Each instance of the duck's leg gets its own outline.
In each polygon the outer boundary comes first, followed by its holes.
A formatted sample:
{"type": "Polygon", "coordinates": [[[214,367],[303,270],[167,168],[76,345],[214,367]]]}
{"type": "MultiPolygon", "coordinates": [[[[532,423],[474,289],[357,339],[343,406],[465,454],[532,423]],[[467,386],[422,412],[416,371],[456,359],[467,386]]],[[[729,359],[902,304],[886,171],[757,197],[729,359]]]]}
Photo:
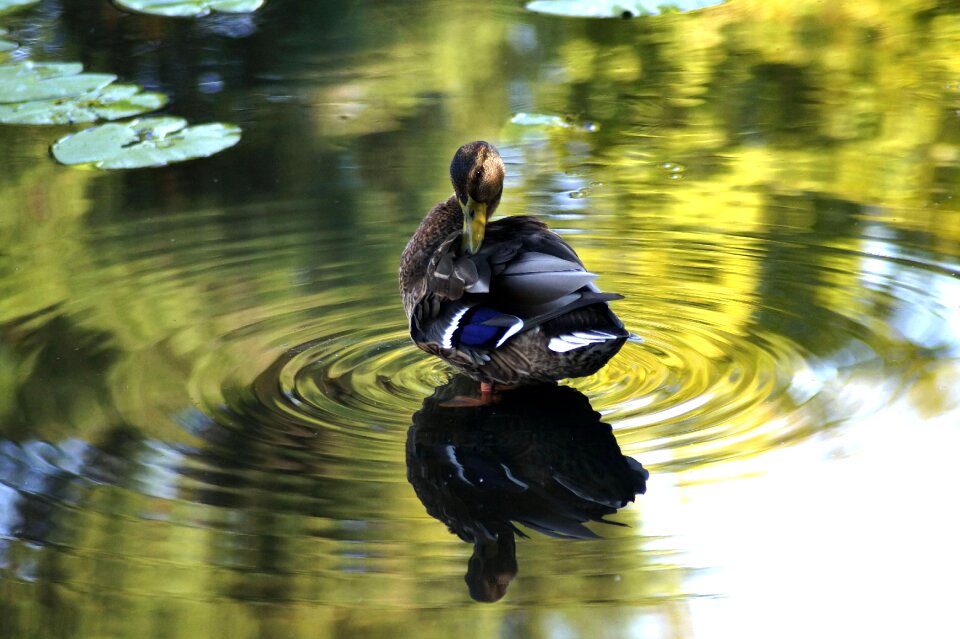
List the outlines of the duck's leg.
{"type": "Polygon", "coordinates": [[[500,400],[500,396],[495,390],[494,382],[481,381],[480,386],[480,397],[470,397],[459,395],[448,401],[442,403],[441,406],[452,408],[479,407],[494,403],[500,400]]]}

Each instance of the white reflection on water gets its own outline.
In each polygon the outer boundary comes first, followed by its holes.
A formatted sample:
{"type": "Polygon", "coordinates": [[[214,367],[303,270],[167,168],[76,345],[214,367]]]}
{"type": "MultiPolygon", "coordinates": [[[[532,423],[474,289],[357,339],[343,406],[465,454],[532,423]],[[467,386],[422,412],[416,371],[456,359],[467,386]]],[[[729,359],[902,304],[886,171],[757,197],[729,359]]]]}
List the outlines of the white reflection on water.
{"type": "Polygon", "coordinates": [[[875,238],[865,242],[864,251],[868,256],[861,261],[860,279],[863,287],[878,290],[888,290],[892,281],[896,283],[896,302],[889,324],[906,339],[919,346],[926,348],[949,348],[951,354],[955,354],[960,346],[960,276],[951,265],[934,263],[906,254],[903,248],[892,241],[876,239],[880,234],[890,232],[879,224],[867,230],[868,237],[875,238]],[[896,267],[897,260],[908,260],[912,263],[929,267],[925,269],[906,269],[896,267]],[[949,271],[953,277],[944,277],[940,270],[949,271]]]}
{"type": "Polygon", "coordinates": [[[922,418],[907,400],[901,399],[884,411],[844,429],[764,456],[763,472],[734,480],[683,485],[683,477],[673,477],[679,485],[670,490],[651,490],[646,497],[645,522],[681,536],[671,543],[688,549],[688,565],[712,567],[692,576],[689,591],[718,595],[688,600],[696,637],[700,638],[835,637],[955,637],[960,628],[953,612],[956,574],[960,573],[960,521],[955,516],[954,496],[943,480],[943,469],[955,463],[955,451],[960,449],[960,411],[956,410],[932,420],[922,418]]]}
{"type": "Polygon", "coordinates": [[[890,321],[891,325],[901,332],[910,341],[926,348],[945,348],[951,357],[960,355],[960,280],[941,277],[917,284],[922,287],[924,297],[933,296],[931,300],[921,305],[919,313],[917,308],[903,306],[897,309],[890,321]],[[932,300],[942,300],[946,302],[941,306],[932,300]]]}
{"type": "MultiPolygon", "coordinates": [[[[614,431],[629,428],[634,428],[673,419],[702,407],[715,397],[713,393],[704,393],[704,394],[658,412],[637,416],[622,420],[613,425],[614,431]]],[[[658,440],[651,440],[647,444],[652,447],[657,447],[662,443],[658,440]]]]}
{"type": "Polygon", "coordinates": [[[165,442],[152,440],[144,443],[144,449],[138,456],[137,488],[143,494],[158,498],[171,500],[178,497],[182,478],[180,469],[185,462],[184,455],[165,442]]]}
{"type": "MultiPolygon", "coordinates": [[[[18,493],[12,488],[0,483],[0,537],[8,537],[14,526],[19,520],[15,505],[18,498],[18,493]]],[[[0,543],[0,567],[6,567],[6,563],[4,555],[4,546],[0,543]]]]}

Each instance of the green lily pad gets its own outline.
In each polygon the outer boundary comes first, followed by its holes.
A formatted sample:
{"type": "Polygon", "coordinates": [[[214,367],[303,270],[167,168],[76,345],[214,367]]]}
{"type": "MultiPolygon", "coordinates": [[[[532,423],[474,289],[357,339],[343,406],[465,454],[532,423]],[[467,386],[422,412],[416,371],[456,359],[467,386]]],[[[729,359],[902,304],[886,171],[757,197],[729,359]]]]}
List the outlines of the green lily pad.
{"type": "Polygon", "coordinates": [[[204,16],[214,11],[226,13],[246,13],[255,11],[263,5],[264,0],[113,0],[121,8],[136,12],[169,17],[199,17],[204,16]]]}
{"type": "Polygon", "coordinates": [[[686,12],[721,4],[723,0],[535,0],[526,4],[528,10],[541,13],[573,17],[616,18],[624,18],[655,15],[666,13],[686,12]]]}
{"type": "Polygon", "coordinates": [[[116,76],[111,74],[82,73],[82,65],[78,63],[34,63],[29,61],[16,64],[0,66],[0,103],[8,103],[55,99],[76,96],[99,90],[116,80],[116,76]]]}
{"type": "Polygon", "coordinates": [[[0,0],[0,14],[10,11],[14,11],[36,3],[40,0],[0,0]]]}
{"type": "Polygon", "coordinates": [[[168,99],[166,95],[160,93],[142,92],[140,87],[135,85],[111,84],[96,92],[68,98],[32,101],[10,104],[0,104],[0,124],[26,124],[35,125],[85,123],[101,120],[116,120],[145,113],[159,109],[166,105],[168,99]]]}
{"type": "Polygon", "coordinates": [[[99,169],[126,169],[163,166],[169,164],[212,155],[236,144],[240,140],[241,132],[238,126],[222,123],[213,123],[188,127],[184,119],[172,117],[148,117],[121,123],[110,123],[89,128],[62,138],[52,145],[52,153],[56,160],[67,165],[90,164],[99,169]]]}

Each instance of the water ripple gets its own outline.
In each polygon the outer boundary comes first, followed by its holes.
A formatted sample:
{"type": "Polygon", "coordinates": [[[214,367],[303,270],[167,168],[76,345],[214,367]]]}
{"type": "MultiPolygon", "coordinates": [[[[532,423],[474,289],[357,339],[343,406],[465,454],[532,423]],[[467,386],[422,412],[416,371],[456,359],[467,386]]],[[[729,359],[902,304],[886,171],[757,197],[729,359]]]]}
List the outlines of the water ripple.
{"type": "MultiPolygon", "coordinates": [[[[644,343],[628,343],[606,368],[592,377],[571,381],[611,423],[625,448],[661,470],[747,457],[810,435],[861,409],[837,404],[852,373],[880,365],[907,340],[890,332],[888,325],[850,307],[863,294],[839,289],[840,303],[825,299],[804,310],[785,298],[764,296],[751,289],[711,283],[718,270],[735,285],[753,269],[769,267],[772,240],[755,235],[710,236],[700,229],[632,239],[632,252],[663,251],[676,279],[662,280],[600,260],[599,269],[627,299],[614,305],[630,329],[644,337],[644,343]],[[821,334],[830,325],[830,346],[821,348],[803,336],[821,334]]],[[[391,272],[366,269],[366,260],[344,258],[336,266],[308,279],[312,291],[295,299],[279,293],[275,303],[258,306],[255,318],[245,308],[226,318],[232,327],[217,338],[217,346],[199,357],[190,376],[190,394],[203,412],[225,425],[253,417],[265,429],[276,428],[309,440],[318,429],[332,434],[325,453],[346,456],[358,464],[385,459],[422,400],[450,378],[451,371],[439,360],[423,354],[409,342],[391,272]],[[336,300],[317,290],[334,281],[340,292],[336,300]],[[242,355],[253,350],[262,353],[258,365],[242,355]]],[[[824,280],[849,276],[852,264],[867,259],[880,262],[870,277],[880,296],[911,304],[912,316],[932,312],[935,322],[947,321],[936,312],[913,303],[932,278],[940,281],[953,275],[920,260],[882,255],[882,250],[793,244],[789,250],[803,250],[819,259],[815,277],[824,280]]],[[[257,262],[249,262],[240,248],[227,245],[228,261],[199,247],[203,260],[191,253],[189,272],[247,270],[273,257],[257,246],[257,262]]],[[[599,228],[575,238],[590,264],[591,246],[614,244],[613,230],[599,228]]],[[[783,270],[774,284],[785,289],[804,290],[811,274],[783,270]]],[[[279,253],[288,249],[282,235],[271,244],[279,253]]]]}
{"type": "MultiPolygon", "coordinates": [[[[451,376],[450,368],[410,343],[395,282],[395,265],[402,241],[362,222],[349,229],[312,230],[308,214],[276,227],[269,237],[232,230],[255,224],[259,211],[252,208],[103,227],[95,269],[88,273],[86,293],[11,323],[8,329],[17,340],[63,339],[80,351],[80,362],[111,362],[105,391],[92,382],[85,398],[107,397],[108,407],[39,401],[52,415],[27,442],[0,441],[0,503],[17,504],[0,512],[0,540],[20,539],[43,545],[74,538],[78,530],[121,523],[125,526],[165,525],[222,536],[215,569],[260,574],[270,554],[248,547],[250,532],[300,548],[309,542],[325,563],[312,571],[289,557],[281,567],[289,575],[311,574],[347,587],[361,579],[399,580],[396,562],[414,562],[428,592],[417,601],[447,606],[453,596],[439,581],[462,569],[459,543],[428,519],[406,483],[403,446],[414,415],[451,376]],[[62,423],[84,431],[86,439],[64,437],[62,423]],[[89,330],[88,323],[115,327],[109,335],[89,330]],[[402,543],[402,557],[390,555],[402,543]]],[[[924,255],[894,250],[881,239],[845,245],[781,240],[775,233],[733,234],[677,226],[623,236],[612,220],[598,218],[553,220],[558,227],[584,227],[569,240],[600,275],[602,287],[626,295],[613,308],[644,342],[630,343],[598,374],[571,382],[612,427],[620,448],[651,470],[651,495],[667,472],[743,473],[742,462],[885,409],[920,383],[941,385],[939,410],[948,411],[958,403],[942,380],[955,379],[959,292],[957,274],[924,255]],[[612,248],[621,245],[638,258],[625,263],[612,248]]],[[[635,562],[597,569],[632,580],[660,560],[676,568],[669,549],[640,555],[635,562]]],[[[35,570],[30,549],[0,545],[0,560],[26,582],[35,570]]],[[[257,592],[262,584],[251,578],[237,596],[312,599],[309,592],[257,592]]],[[[94,541],[62,552],[79,562],[85,553],[107,553],[94,541]]],[[[564,552],[532,540],[533,549],[562,566],[564,552]]],[[[640,531],[609,540],[629,554],[640,531]]],[[[557,573],[531,562],[530,581],[557,573]]],[[[59,363],[39,356],[37,368],[49,375],[59,363]]],[[[142,570],[168,569],[164,559],[149,559],[142,570]]],[[[618,515],[638,526],[635,509],[618,515]]]]}

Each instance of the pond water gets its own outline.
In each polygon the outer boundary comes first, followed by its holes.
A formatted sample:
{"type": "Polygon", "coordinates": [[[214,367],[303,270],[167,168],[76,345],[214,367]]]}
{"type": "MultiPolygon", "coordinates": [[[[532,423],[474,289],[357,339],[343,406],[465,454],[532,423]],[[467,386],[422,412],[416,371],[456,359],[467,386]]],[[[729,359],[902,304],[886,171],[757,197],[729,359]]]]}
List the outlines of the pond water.
{"type": "Polygon", "coordinates": [[[960,442],[960,7],[950,1],[737,1],[690,13],[607,21],[527,12],[520,2],[271,2],[253,14],[174,19],[124,13],[104,0],[46,1],[0,17],[16,56],[83,65],[170,97],[166,111],[195,122],[237,123],[244,133],[240,144],[211,157],[155,169],[112,172],[57,165],[49,144],[80,126],[0,125],[0,637],[953,637],[960,631],[953,611],[960,554],[953,467],[960,442]],[[454,149],[473,138],[493,141],[504,155],[508,173],[501,214],[533,213],[548,221],[599,275],[600,286],[626,297],[613,308],[644,343],[630,343],[596,376],[569,382],[570,389],[513,397],[494,408],[450,408],[443,399],[470,385],[409,343],[395,275],[401,249],[428,208],[451,192],[446,170],[454,149]],[[622,526],[590,523],[591,539],[559,539],[538,531],[590,536],[559,515],[556,487],[538,495],[487,494],[471,511],[446,490],[452,444],[490,463],[508,460],[525,485],[562,472],[568,483],[616,484],[626,455],[649,470],[645,493],[628,483],[605,518],[622,526]],[[497,604],[475,603],[464,580],[474,548],[446,530],[466,522],[524,521],[486,560],[500,580],[497,604]]]}

